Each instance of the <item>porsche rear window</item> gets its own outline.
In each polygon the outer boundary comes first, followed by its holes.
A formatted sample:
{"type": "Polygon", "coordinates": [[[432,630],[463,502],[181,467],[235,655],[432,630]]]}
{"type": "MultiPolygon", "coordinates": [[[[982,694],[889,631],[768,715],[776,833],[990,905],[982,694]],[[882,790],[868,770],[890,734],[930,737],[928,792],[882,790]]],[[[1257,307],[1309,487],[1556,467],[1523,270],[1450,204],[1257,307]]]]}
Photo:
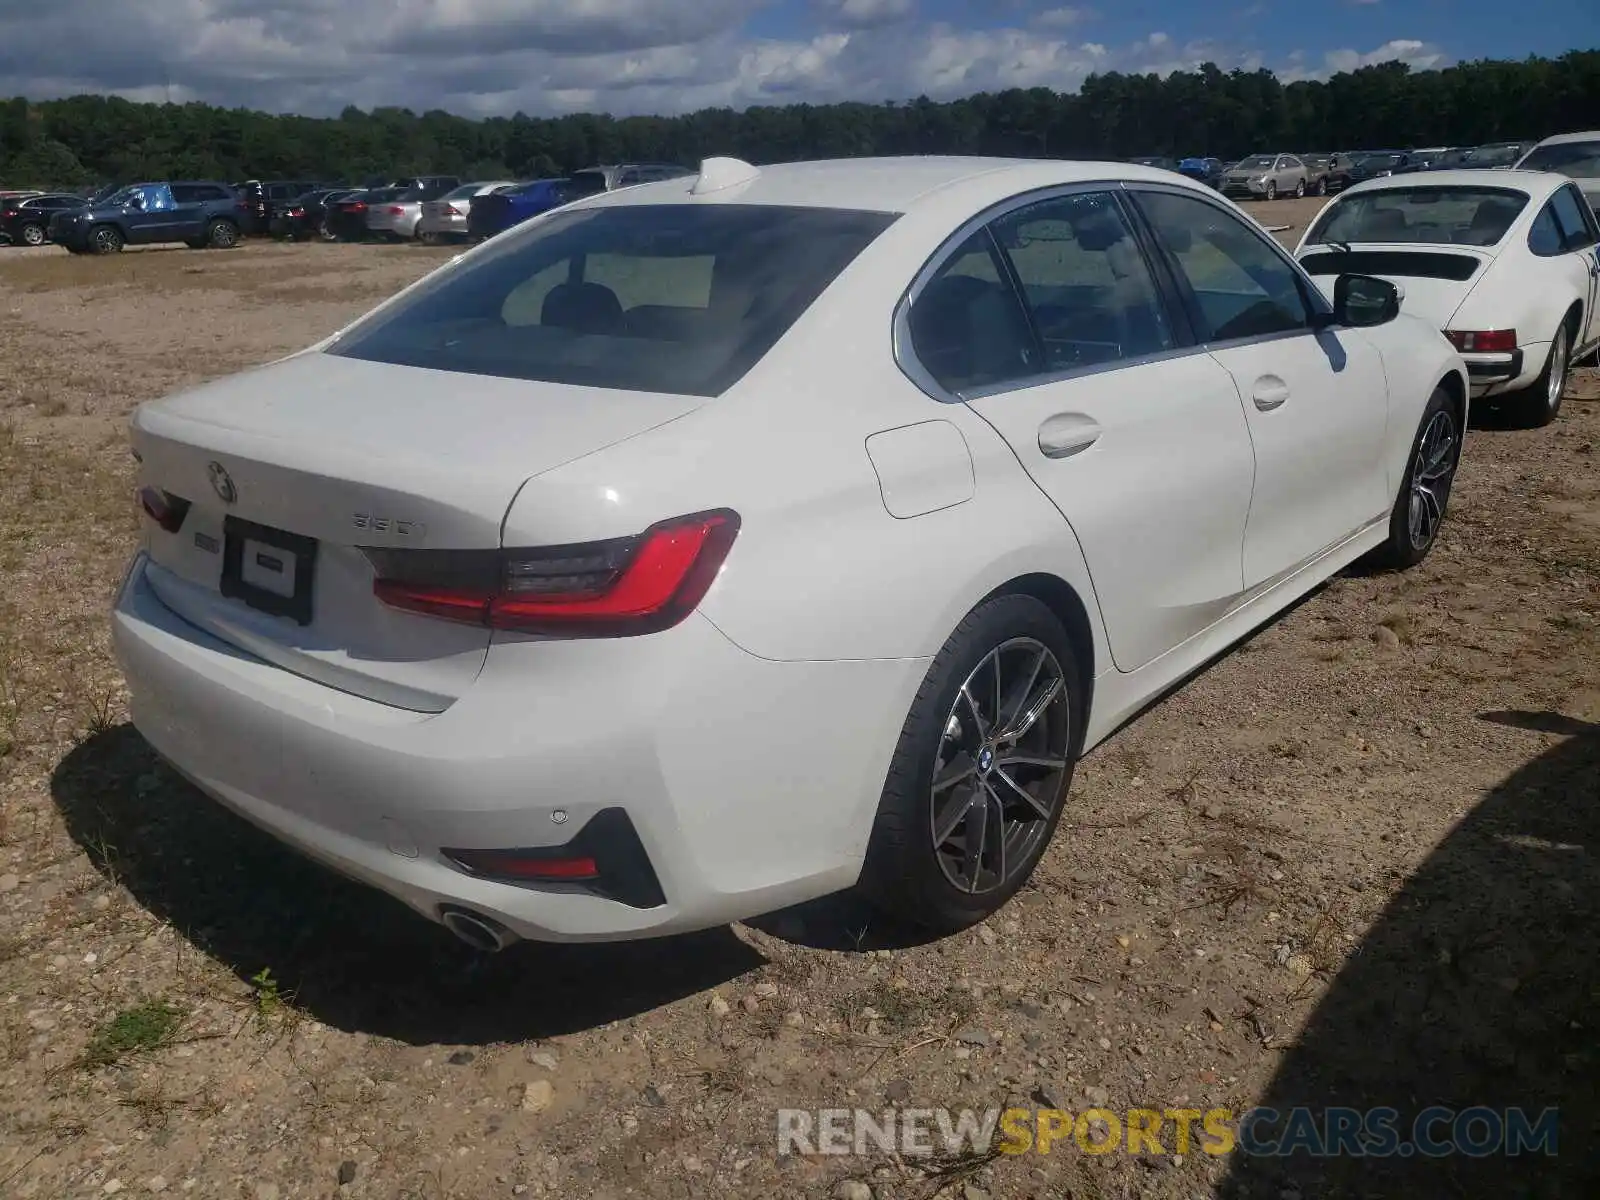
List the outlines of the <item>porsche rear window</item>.
{"type": "Polygon", "coordinates": [[[1417,185],[1357,193],[1341,198],[1322,213],[1307,238],[1307,243],[1424,243],[1490,247],[1500,242],[1529,201],[1525,193],[1507,188],[1417,185]]]}
{"type": "Polygon", "coordinates": [[[446,267],[398,304],[359,323],[328,350],[339,356],[446,371],[549,382],[676,394],[715,395],[726,390],[765,354],[844,268],[895,219],[893,214],[804,207],[717,204],[713,205],[635,205],[559,211],[457,266],[446,267]]]}

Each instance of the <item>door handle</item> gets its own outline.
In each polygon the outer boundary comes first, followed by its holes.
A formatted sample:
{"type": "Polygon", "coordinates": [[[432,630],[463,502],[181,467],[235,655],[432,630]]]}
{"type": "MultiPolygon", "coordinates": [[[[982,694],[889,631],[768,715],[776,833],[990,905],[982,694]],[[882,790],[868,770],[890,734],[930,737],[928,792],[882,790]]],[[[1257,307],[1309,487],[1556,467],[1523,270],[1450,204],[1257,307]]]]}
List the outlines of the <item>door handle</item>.
{"type": "Polygon", "coordinates": [[[1255,382],[1252,393],[1252,398],[1255,405],[1262,413],[1275,410],[1286,402],[1290,395],[1290,390],[1283,380],[1276,376],[1268,375],[1260,378],[1255,382]]]}
{"type": "Polygon", "coordinates": [[[1039,426],[1038,437],[1039,450],[1048,458],[1058,459],[1072,456],[1088,448],[1098,440],[1104,430],[1092,418],[1080,413],[1059,413],[1048,418],[1039,426]]]}

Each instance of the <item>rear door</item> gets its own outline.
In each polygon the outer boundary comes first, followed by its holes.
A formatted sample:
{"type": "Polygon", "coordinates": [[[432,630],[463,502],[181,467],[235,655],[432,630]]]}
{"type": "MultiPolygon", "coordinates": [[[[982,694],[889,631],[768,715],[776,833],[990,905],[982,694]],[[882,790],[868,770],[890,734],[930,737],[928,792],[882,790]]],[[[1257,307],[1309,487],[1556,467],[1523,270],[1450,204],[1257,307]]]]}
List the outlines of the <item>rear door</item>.
{"type": "Polygon", "coordinates": [[[172,212],[172,222],[168,235],[176,239],[190,240],[200,236],[205,227],[205,211],[204,202],[211,197],[210,193],[217,190],[193,184],[174,184],[171,189],[174,205],[172,212]]]}
{"type": "Polygon", "coordinates": [[[1243,584],[1251,590],[1279,579],[1389,511],[1395,488],[1387,478],[1388,384],[1377,349],[1354,331],[1313,328],[1312,313],[1322,303],[1292,259],[1258,227],[1198,194],[1140,187],[1136,200],[1168,253],[1169,262],[1186,294],[1191,320],[1215,361],[1229,372],[1242,395],[1257,467],[1244,543],[1243,584]]]}
{"type": "Polygon", "coordinates": [[[1116,191],[1073,190],[1007,213],[953,251],[919,295],[912,312],[913,342],[922,363],[1005,438],[1030,476],[1070,522],[1090,568],[1117,668],[1130,672],[1211,625],[1236,603],[1242,589],[1241,552],[1254,470],[1250,440],[1235,386],[1228,372],[1188,342],[1162,295],[1116,191]],[[1012,280],[1026,302],[1020,309],[1012,280]]]}

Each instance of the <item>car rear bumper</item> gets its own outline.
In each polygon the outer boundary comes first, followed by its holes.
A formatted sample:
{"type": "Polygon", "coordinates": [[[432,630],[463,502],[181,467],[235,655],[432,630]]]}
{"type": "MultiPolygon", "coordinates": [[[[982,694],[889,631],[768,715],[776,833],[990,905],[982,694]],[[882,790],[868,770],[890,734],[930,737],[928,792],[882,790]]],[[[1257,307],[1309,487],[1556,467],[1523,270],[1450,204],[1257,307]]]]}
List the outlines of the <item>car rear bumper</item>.
{"type": "Polygon", "coordinates": [[[366,229],[372,234],[410,238],[415,236],[419,214],[396,215],[387,213],[376,213],[369,211],[366,218],[366,229]]]}
{"type": "Polygon", "coordinates": [[[414,713],[337,691],[248,656],[180,619],[150,588],[143,553],[129,570],[113,614],[113,640],[129,684],[133,722],[158,752],[204,791],[274,836],[339,872],[390,893],[432,920],[452,906],[489,916],[523,938],[561,941],[610,940],[685,931],[752,916],[853,885],[900,725],[927,668],[926,659],[778,663],[747,654],[698,614],[670,631],[646,637],[581,641],[515,640],[492,649],[482,675],[465,696],[441,714],[414,713]],[[568,885],[525,886],[476,877],[452,865],[443,850],[549,847],[567,843],[603,811],[620,809],[637,837],[665,901],[642,907],[568,885]]]}
{"type": "Polygon", "coordinates": [[[1509,353],[1487,354],[1463,354],[1462,358],[1467,368],[1471,392],[1474,398],[1518,390],[1532,385],[1543,370],[1549,343],[1537,343],[1523,346],[1509,353]]]}

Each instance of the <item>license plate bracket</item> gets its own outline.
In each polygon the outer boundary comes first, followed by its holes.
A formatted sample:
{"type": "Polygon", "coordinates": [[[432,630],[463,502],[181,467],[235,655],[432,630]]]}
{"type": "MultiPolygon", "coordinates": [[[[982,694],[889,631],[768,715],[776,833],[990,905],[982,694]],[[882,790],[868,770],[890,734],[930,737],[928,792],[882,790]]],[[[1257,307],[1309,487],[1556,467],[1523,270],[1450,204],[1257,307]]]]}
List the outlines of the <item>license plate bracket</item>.
{"type": "Polygon", "coordinates": [[[259,611],[290,618],[303,626],[311,623],[313,587],[317,547],[317,540],[231,516],[225,518],[223,559],[219,588],[223,596],[240,600],[259,611]]]}

